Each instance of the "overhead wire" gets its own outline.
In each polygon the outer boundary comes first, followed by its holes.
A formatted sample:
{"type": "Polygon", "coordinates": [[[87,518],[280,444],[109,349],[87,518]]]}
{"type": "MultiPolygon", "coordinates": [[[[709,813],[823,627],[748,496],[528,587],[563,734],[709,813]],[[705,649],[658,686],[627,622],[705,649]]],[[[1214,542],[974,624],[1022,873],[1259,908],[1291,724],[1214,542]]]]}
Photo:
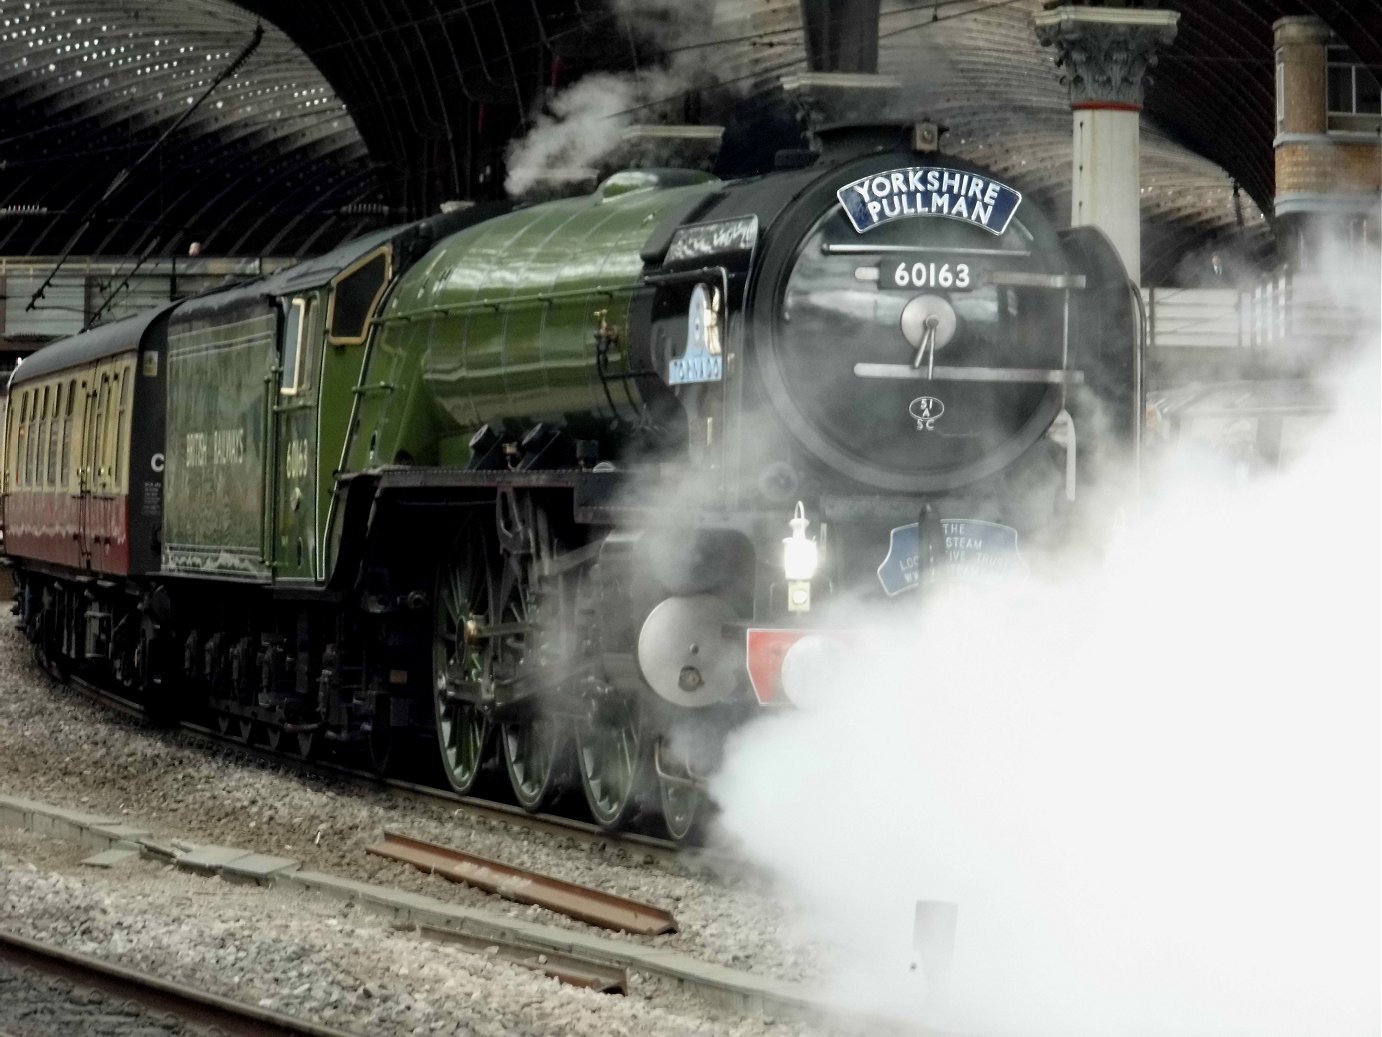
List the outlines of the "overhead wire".
{"type": "MultiPolygon", "coordinates": [[[[798,23],[779,28],[703,41],[695,41],[671,48],[663,48],[661,53],[674,54],[736,44],[772,36],[788,36],[802,33],[802,26],[798,23]]],[[[918,23],[881,33],[879,39],[887,39],[918,28],[984,13],[989,10],[1027,3],[1032,0],[1000,0],[982,7],[941,16],[924,23],[918,23]]],[[[352,115],[369,113],[414,96],[411,88],[392,93],[375,95],[371,102],[349,105],[352,115]]],[[[792,58],[783,64],[718,82],[714,86],[731,85],[754,77],[788,69],[805,63],[806,58],[792,58]]],[[[936,6],[937,0],[917,0],[913,5],[880,14],[880,19],[925,14],[936,6]]],[[[462,81],[466,73],[485,72],[488,66],[481,61],[458,67],[456,72],[439,78],[436,85],[441,89],[453,81],[462,81]]],[[[539,40],[513,48],[512,54],[517,55],[546,48],[546,42],[539,40]]],[[[609,116],[614,117],[680,99],[678,95],[667,98],[667,102],[650,102],[609,116]]],[[[363,41],[361,37],[312,49],[311,54],[317,54],[346,44],[363,41]]],[[[973,3],[977,0],[938,0],[941,8],[973,3]]],[[[469,10],[491,0],[473,0],[456,11],[469,10]]],[[[839,26],[847,20],[844,16],[828,20],[829,26],[839,26]]],[[[602,20],[615,17],[610,11],[596,17],[602,20]]],[[[435,20],[428,18],[413,20],[418,22],[435,20]]]]}
{"type": "MultiPolygon", "coordinates": [[[[381,38],[412,26],[463,18],[470,23],[470,16],[475,10],[487,7],[499,14],[494,0],[472,0],[449,10],[410,20],[390,23],[389,27],[370,33],[358,33],[322,48],[313,48],[316,53],[341,46],[354,45],[372,38],[381,38]]],[[[948,15],[939,15],[937,9],[975,2],[972,0],[920,0],[916,5],[881,13],[880,19],[922,15],[929,9],[932,14],[931,22],[911,24],[890,32],[880,33],[880,40],[937,22],[970,16],[995,8],[1009,6],[1022,0],[1006,0],[981,7],[948,15]]],[[[775,29],[768,29],[753,33],[690,42],[676,47],[663,49],[666,54],[685,53],[757,40],[800,33],[801,27],[795,24],[775,29]]],[[[757,70],[716,84],[723,86],[803,65],[805,58],[795,58],[779,65],[757,70]]],[[[376,97],[374,105],[356,105],[320,113],[322,122],[346,116],[354,119],[360,108],[381,107],[395,97],[376,97]]],[[[612,117],[637,111],[685,98],[692,92],[687,90],[665,98],[632,107],[612,117]]],[[[510,70],[517,76],[516,67],[512,64],[515,53],[545,46],[541,40],[516,48],[509,48],[510,70]]],[[[469,71],[484,70],[478,63],[457,68],[457,76],[469,71]]],[[[290,120],[304,119],[319,113],[296,113],[286,118],[290,120]]],[[[606,10],[596,17],[607,18],[618,17],[616,12],[606,10]]],[[[300,133],[319,123],[314,119],[305,126],[298,128],[295,132],[300,133]]],[[[830,20],[830,24],[839,24],[844,21],[843,17],[830,20]]],[[[189,112],[183,112],[177,124],[186,120],[189,112]]],[[[283,58],[273,61],[274,66],[281,65],[283,58]]],[[[153,147],[166,138],[170,128],[153,147]]],[[[40,298],[44,285],[34,297],[40,298]]],[[[439,82],[446,77],[437,77],[439,82]]]]}
{"type": "MultiPolygon", "coordinates": [[[[466,0],[442,10],[435,8],[419,17],[391,22],[372,32],[357,33],[310,49],[309,58],[396,35],[411,27],[450,25],[486,9],[493,10],[498,21],[505,21],[495,0],[466,0]]],[[[931,18],[879,33],[880,41],[943,22],[972,17],[1032,0],[1003,0],[953,12],[945,9],[974,3],[978,0],[920,0],[914,5],[881,13],[879,21],[905,16],[931,18]]],[[[685,42],[661,51],[670,56],[756,42],[771,44],[772,40],[801,33],[800,23],[751,33],[685,42]]],[[[347,117],[358,123],[358,117],[390,110],[394,102],[405,100],[416,92],[413,87],[387,95],[375,94],[369,101],[322,113],[323,120],[347,117]]],[[[1269,60],[1211,55],[1185,55],[1172,52],[1162,56],[1167,62],[1259,66],[1271,65],[1269,60]]],[[[807,63],[804,57],[793,57],[780,63],[766,65],[722,81],[716,86],[729,86],[797,68],[807,63]]],[[[681,100],[694,91],[682,90],[661,98],[637,104],[609,116],[617,118],[681,100]]],[[[540,33],[537,40],[506,50],[515,90],[520,88],[515,56],[549,46],[540,33]]],[[[486,68],[479,63],[464,65],[454,61],[448,74],[433,75],[438,91],[452,81],[463,81],[465,74],[486,68]]],[[[583,27],[588,28],[619,16],[617,12],[606,10],[593,13],[583,27]]],[[[284,118],[298,121],[319,113],[302,112],[284,118]]],[[[292,132],[302,132],[317,122],[305,122],[292,132]]],[[[520,116],[525,114],[519,97],[520,116]]],[[[844,19],[833,19],[832,25],[844,19]]]]}
{"type": "MultiPolygon", "coordinates": [[[[480,8],[495,8],[495,0],[469,0],[446,11],[391,23],[388,28],[369,32],[358,32],[327,45],[312,48],[311,53],[318,54],[395,34],[409,27],[446,22],[462,18],[470,22],[469,14],[480,8]]],[[[662,53],[672,55],[801,33],[801,25],[794,24],[779,28],[707,40],[694,41],[670,48],[662,48],[662,53]]],[[[357,122],[355,116],[410,97],[412,92],[404,91],[395,94],[377,95],[373,103],[357,103],[330,111],[333,117],[346,116],[357,122]]],[[[975,0],[919,0],[914,5],[880,13],[880,20],[920,14],[939,8],[971,3],[975,0]]],[[[454,73],[435,77],[440,88],[452,79],[459,79],[472,72],[487,72],[488,65],[477,62],[456,68],[454,73]]],[[[721,82],[715,85],[729,85],[761,75],[767,75],[803,63],[805,59],[793,59],[786,63],[721,82]]],[[[615,115],[626,114],[680,99],[692,91],[688,90],[679,95],[637,106],[615,115]]],[[[509,50],[511,56],[542,48],[546,45],[541,39],[509,50]]],[[[987,8],[934,17],[927,25],[977,13],[987,8]]],[[[280,67],[289,72],[292,66],[282,56],[259,68],[280,67]]],[[[924,25],[919,23],[879,34],[881,40],[924,25]]],[[[45,127],[4,138],[0,143],[8,143],[20,137],[39,133],[52,127],[45,127]]],[[[607,10],[594,15],[597,20],[619,18],[617,12],[607,10]]],[[[284,117],[283,121],[298,119],[315,113],[297,113],[284,117]]],[[[1004,0],[988,7],[1009,6],[1022,0],[1004,0]]],[[[829,21],[830,26],[841,24],[845,19],[841,17],[829,21]]],[[[90,148],[68,154],[90,154],[90,148]]],[[[65,125],[79,125],[81,120],[74,120],[65,125]]]]}
{"type": "Polygon", "coordinates": [[[44,294],[99,210],[119,189],[136,169],[155,154],[161,144],[187,120],[190,116],[223,81],[236,73],[257,49],[264,36],[263,24],[258,24],[250,40],[236,57],[212,82],[196,101],[191,105],[136,159],[119,171],[99,198],[93,202],[51,270],[29,300],[25,311],[32,311],[44,294]]]}

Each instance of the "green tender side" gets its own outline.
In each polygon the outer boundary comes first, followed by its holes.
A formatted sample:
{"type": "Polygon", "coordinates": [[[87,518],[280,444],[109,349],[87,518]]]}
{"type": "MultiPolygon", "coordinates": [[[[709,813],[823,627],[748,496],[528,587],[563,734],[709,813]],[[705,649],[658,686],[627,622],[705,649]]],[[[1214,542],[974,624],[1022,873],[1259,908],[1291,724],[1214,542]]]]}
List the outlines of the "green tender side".
{"type": "MultiPolygon", "coordinates": [[[[447,238],[402,277],[387,306],[361,387],[360,420],[348,467],[354,470],[396,463],[464,464],[470,434],[483,423],[520,433],[540,421],[561,425],[576,436],[599,438],[607,433],[614,414],[597,366],[596,335],[602,315],[617,336],[606,360],[608,373],[618,376],[630,371],[626,341],[630,302],[643,266],[639,253],[652,234],[673,212],[718,189],[720,181],[698,174],[680,174],[678,186],[650,186],[650,174],[633,172],[613,176],[595,195],[532,206],[482,223],[447,238]]],[[[636,413],[638,398],[632,381],[611,380],[608,389],[624,418],[636,413]]]]}
{"type": "Polygon", "coordinates": [[[267,581],[270,574],[265,548],[265,446],[276,351],[277,315],[269,301],[253,301],[234,319],[180,321],[176,314],[168,336],[168,387],[163,560],[164,571],[203,573],[267,581]]]}

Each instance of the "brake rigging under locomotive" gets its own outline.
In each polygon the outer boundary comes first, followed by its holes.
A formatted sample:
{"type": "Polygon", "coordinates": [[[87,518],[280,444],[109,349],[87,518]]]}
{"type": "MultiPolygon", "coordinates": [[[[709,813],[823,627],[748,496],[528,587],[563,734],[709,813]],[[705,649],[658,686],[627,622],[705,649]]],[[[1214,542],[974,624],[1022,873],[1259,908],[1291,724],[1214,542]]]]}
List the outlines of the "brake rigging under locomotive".
{"type": "Polygon", "coordinates": [[[19,577],[22,623],[50,666],[105,671],[167,713],[210,710],[225,731],[311,754],[328,742],[364,745],[379,767],[421,733],[453,788],[469,792],[501,773],[519,804],[534,811],[578,785],[596,822],[614,828],[651,814],[678,838],[694,829],[725,729],[790,700],[782,662],[845,603],[908,598],[933,578],[995,580],[1039,563],[1043,545],[1087,534],[1114,510],[1102,499],[1134,446],[1142,410],[1139,342],[1128,281],[1110,244],[1091,228],[1060,231],[1001,178],[961,160],[911,150],[897,134],[835,143],[811,166],[731,183],[686,170],[631,170],[609,177],[594,195],[517,208],[476,209],[381,233],[274,276],[179,303],[46,347],[13,376],[4,456],[6,549],[19,577]]]}

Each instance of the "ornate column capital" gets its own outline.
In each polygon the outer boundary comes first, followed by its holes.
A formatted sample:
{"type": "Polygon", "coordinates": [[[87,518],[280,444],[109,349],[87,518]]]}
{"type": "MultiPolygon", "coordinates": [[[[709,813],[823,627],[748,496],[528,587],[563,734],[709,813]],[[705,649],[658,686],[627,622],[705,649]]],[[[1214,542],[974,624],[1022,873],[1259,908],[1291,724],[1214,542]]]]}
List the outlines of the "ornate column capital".
{"type": "Polygon", "coordinates": [[[1326,24],[1315,16],[1291,16],[1277,19],[1273,24],[1275,46],[1295,44],[1323,46],[1330,40],[1332,33],[1326,24]]]}
{"type": "Polygon", "coordinates": [[[1063,5],[1042,12],[1035,16],[1036,34],[1040,44],[1057,48],[1056,65],[1066,70],[1061,81],[1069,88],[1071,108],[1113,106],[1136,109],[1142,106],[1147,71],[1156,64],[1156,49],[1173,41],[1180,13],[1166,10],[1063,5]]]}

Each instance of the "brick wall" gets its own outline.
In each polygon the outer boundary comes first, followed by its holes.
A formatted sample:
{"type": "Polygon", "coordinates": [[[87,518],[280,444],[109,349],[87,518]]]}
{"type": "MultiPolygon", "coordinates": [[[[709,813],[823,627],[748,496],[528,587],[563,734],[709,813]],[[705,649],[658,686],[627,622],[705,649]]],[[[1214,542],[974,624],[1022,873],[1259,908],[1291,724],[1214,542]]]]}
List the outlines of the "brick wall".
{"type": "Polygon", "coordinates": [[[1276,196],[1307,195],[1362,195],[1382,191],[1382,146],[1372,141],[1348,141],[1326,138],[1326,47],[1331,35],[1326,25],[1315,17],[1286,17],[1274,23],[1277,87],[1281,110],[1277,125],[1277,133],[1318,136],[1318,140],[1284,140],[1275,147],[1276,196]]]}
{"type": "Polygon", "coordinates": [[[1276,196],[1305,193],[1375,193],[1382,189],[1382,148],[1371,143],[1320,142],[1316,143],[1281,143],[1275,152],[1276,196]]]}
{"type": "Polygon", "coordinates": [[[1278,25],[1276,36],[1277,75],[1282,78],[1278,88],[1283,91],[1284,117],[1278,124],[1278,132],[1297,133],[1321,133],[1326,129],[1326,78],[1325,73],[1327,32],[1320,26],[1301,24],[1305,20],[1290,19],[1294,24],[1287,26],[1278,25]]]}

